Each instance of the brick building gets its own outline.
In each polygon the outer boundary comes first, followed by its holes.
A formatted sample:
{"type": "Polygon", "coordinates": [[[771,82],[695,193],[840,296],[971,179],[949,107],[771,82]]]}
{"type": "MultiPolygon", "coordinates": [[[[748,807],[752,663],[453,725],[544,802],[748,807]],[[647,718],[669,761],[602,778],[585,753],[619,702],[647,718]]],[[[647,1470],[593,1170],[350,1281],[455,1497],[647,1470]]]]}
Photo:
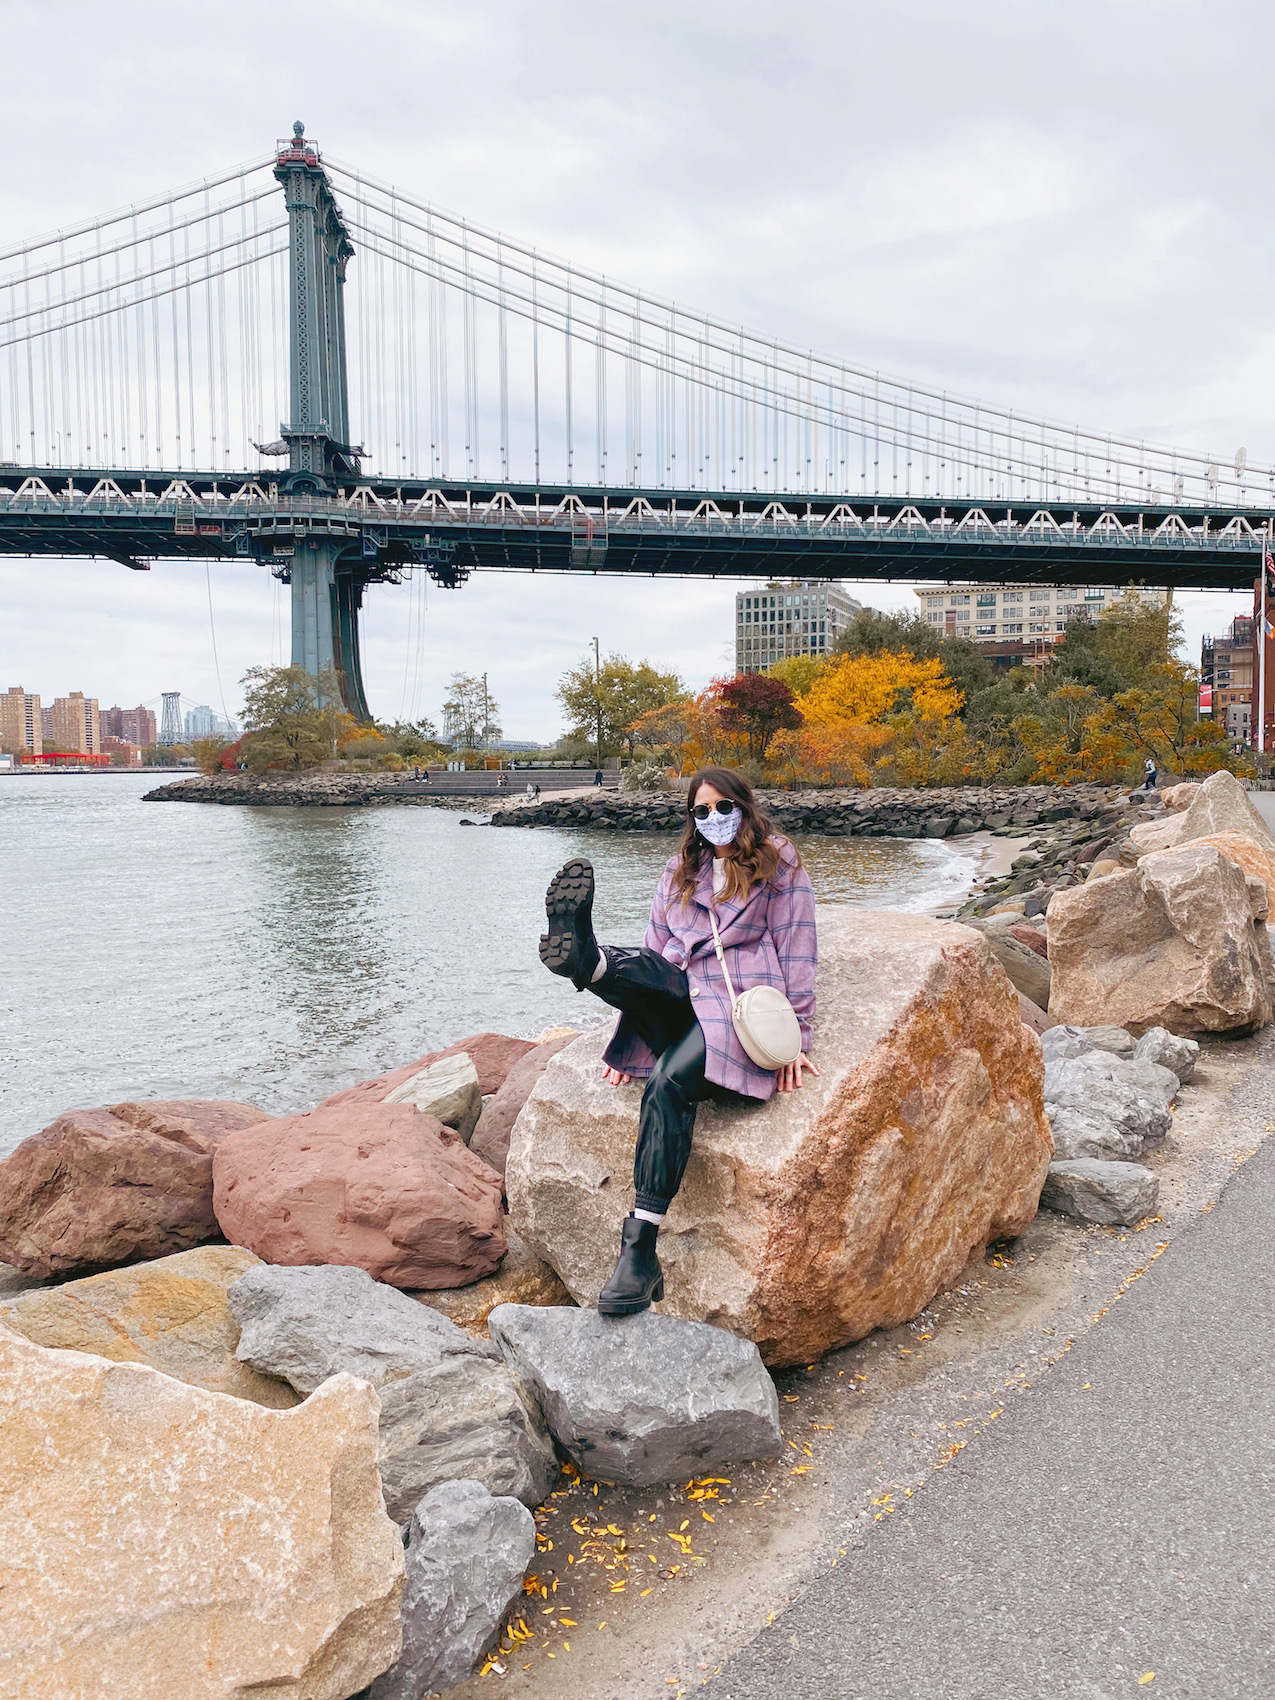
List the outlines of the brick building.
{"type": "Polygon", "coordinates": [[[19,686],[9,688],[0,699],[0,748],[15,754],[41,755],[43,748],[43,722],[40,697],[26,692],[19,686]]]}

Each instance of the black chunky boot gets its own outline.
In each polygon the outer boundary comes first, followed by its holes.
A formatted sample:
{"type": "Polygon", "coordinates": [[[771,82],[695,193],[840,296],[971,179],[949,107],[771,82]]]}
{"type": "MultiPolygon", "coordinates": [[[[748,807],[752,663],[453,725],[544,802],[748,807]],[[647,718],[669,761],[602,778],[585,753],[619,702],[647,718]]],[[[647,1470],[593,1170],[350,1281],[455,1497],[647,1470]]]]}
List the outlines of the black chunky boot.
{"type": "Polygon", "coordinates": [[[643,1311],[664,1297],[664,1279],[656,1253],[658,1225],[630,1214],[623,1223],[621,1255],[614,1272],[602,1290],[598,1303],[598,1312],[604,1316],[629,1316],[643,1311]]]}
{"type": "Polygon", "coordinates": [[[593,867],[587,859],[577,858],[567,863],[553,878],[546,893],[546,910],[549,930],[539,940],[540,959],[551,972],[571,979],[578,990],[583,990],[591,981],[600,959],[591,919],[594,890],[593,867]]]}

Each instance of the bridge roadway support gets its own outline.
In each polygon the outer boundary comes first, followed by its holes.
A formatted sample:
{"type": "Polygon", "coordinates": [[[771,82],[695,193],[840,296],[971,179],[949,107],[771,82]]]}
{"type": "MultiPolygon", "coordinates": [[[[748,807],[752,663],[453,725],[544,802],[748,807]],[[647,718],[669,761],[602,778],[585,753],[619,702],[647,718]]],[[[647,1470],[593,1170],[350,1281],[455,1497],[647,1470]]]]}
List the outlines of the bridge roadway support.
{"type": "Polygon", "coordinates": [[[359,613],[363,591],[363,582],[337,564],[341,544],[317,539],[297,544],[291,565],[292,621],[292,665],[302,667],[315,678],[329,671],[337,677],[342,707],[362,723],[371,720],[364,692],[359,651],[359,613]]]}

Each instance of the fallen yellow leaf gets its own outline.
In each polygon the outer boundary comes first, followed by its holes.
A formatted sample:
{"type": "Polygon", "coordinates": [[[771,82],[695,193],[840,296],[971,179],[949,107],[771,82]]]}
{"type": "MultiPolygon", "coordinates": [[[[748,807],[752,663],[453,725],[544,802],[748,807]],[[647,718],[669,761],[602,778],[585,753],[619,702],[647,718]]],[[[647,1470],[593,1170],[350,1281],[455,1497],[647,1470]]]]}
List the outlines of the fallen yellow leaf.
{"type": "Polygon", "coordinates": [[[1146,1685],[1155,1680],[1156,1672],[1148,1670],[1141,1675],[1137,1680],[1139,1685],[1146,1685]]]}
{"type": "Polygon", "coordinates": [[[558,1620],[562,1626],[574,1627],[578,1626],[577,1620],[572,1620],[562,1617],[558,1620]]]}

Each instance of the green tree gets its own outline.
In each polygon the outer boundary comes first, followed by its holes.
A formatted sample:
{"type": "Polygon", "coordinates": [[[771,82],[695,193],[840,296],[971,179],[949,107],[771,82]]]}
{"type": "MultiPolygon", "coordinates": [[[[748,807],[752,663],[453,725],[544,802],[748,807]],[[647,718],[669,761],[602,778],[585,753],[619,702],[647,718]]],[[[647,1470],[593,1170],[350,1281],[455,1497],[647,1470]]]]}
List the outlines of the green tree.
{"type": "Polygon", "coordinates": [[[230,741],[221,736],[209,736],[195,739],[189,748],[201,773],[212,775],[222,770],[222,757],[230,746],[230,741]]]}
{"type": "Polygon", "coordinates": [[[485,676],[475,676],[457,672],[449,679],[448,694],[443,706],[445,741],[458,748],[480,749],[504,736],[499,721],[499,706],[488,690],[485,676]]]}
{"type": "Polygon", "coordinates": [[[251,668],[243,677],[245,734],[241,751],[250,771],[259,772],[272,768],[299,770],[314,767],[335,755],[337,745],[354,728],[353,718],[339,708],[339,682],[333,672],[324,672],[316,677],[300,666],[251,668]]]}
{"type": "Polygon", "coordinates": [[[1182,621],[1175,607],[1169,602],[1147,605],[1135,591],[1128,590],[1096,620],[1080,617],[1069,622],[1062,642],[1052,651],[1049,673],[1053,685],[1069,682],[1094,688],[1103,698],[1146,685],[1154,668],[1172,664],[1182,639],[1182,621]]]}
{"type": "Polygon", "coordinates": [[[625,750],[632,757],[636,736],[634,723],[653,710],[689,700],[683,680],[674,672],[661,673],[646,660],[634,664],[620,654],[606,656],[598,669],[589,655],[561,677],[555,695],[569,718],[569,737],[596,746],[600,742],[603,757],[625,750]]]}

